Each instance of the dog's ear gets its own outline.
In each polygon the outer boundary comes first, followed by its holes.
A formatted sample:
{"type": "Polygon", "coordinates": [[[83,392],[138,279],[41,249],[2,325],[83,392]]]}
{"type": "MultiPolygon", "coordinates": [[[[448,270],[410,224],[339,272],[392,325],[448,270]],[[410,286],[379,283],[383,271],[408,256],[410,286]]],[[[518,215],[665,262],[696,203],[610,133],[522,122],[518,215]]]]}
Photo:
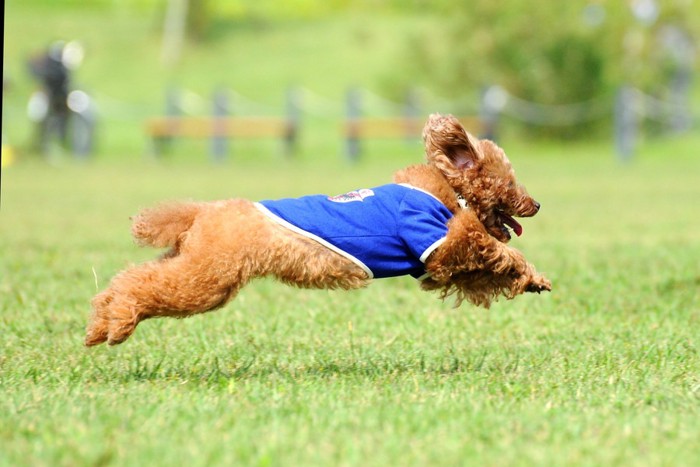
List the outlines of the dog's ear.
{"type": "Polygon", "coordinates": [[[437,114],[431,114],[423,130],[423,137],[428,163],[434,165],[439,169],[449,178],[455,178],[459,176],[465,171],[476,166],[483,156],[479,149],[478,140],[468,133],[454,116],[450,115],[444,116],[437,114]]]}

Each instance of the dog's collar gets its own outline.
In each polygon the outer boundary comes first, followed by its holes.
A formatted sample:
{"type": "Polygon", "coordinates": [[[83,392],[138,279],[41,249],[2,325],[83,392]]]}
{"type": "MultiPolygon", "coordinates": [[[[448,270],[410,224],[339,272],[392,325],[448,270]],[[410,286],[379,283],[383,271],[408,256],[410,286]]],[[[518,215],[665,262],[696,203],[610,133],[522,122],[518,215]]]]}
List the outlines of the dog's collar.
{"type": "Polygon", "coordinates": [[[458,204],[462,209],[466,209],[468,208],[468,204],[466,199],[460,194],[457,194],[457,200],[458,204]]]}

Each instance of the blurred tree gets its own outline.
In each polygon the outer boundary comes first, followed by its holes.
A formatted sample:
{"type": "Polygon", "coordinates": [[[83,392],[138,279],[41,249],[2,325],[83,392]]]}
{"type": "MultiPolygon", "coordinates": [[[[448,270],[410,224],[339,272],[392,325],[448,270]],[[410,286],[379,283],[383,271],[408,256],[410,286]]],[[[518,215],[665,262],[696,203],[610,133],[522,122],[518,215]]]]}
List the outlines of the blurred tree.
{"type": "Polygon", "coordinates": [[[161,58],[165,64],[172,66],[179,60],[181,54],[184,38],[184,34],[187,16],[188,6],[188,0],[167,0],[167,7],[165,11],[163,34],[163,43],[162,47],[161,58]]]}
{"type": "Polygon", "coordinates": [[[189,4],[186,26],[187,36],[195,40],[201,40],[205,38],[212,21],[211,6],[211,2],[208,0],[188,0],[189,4]]]}
{"type": "MultiPolygon", "coordinates": [[[[459,4],[449,0],[437,1],[437,5],[446,16],[444,29],[415,36],[410,44],[412,61],[428,83],[434,83],[448,94],[462,95],[470,91],[476,93],[486,85],[498,84],[517,97],[541,104],[558,105],[586,102],[594,99],[612,95],[621,84],[628,83],[651,93],[658,93],[669,84],[669,65],[675,66],[659,43],[660,31],[669,25],[682,31],[689,43],[694,44],[700,20],[698,6],[689,1],[632,0],[628,2],[610,2],[590,0],[573,0],[562,2],[533,2],[529,0],[473,0],[459,4]]],[[[572,131],[587,131],[587,127],[582,125],[572,131]]],[[[573,129],[567,128],[564,132],[569,135],[573,129]]],[[[689,54],[694,56],[698,51],[694,49],[689,54]]]]}
{"type": "Polygon", "coordinates": [[[183,43],[186,37],[195,40],[202,40],[205,36],[210,24],[211,19],[208,0],[167,0],[167,4],[164,17],[163,40],[162,58],[165,63],[171,65],[177,62],[180,56],[183,43]]]}

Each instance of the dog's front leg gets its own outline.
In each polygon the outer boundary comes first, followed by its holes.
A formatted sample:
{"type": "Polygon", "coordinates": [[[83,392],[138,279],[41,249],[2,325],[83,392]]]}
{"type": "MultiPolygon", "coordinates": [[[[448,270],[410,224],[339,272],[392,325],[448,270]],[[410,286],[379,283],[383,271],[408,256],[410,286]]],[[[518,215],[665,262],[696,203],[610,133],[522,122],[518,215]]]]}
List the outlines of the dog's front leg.
{"type": "Polygon", "coordinates": [[[426,262],[426,269],[430,274],[431,280],[439,284],[449,284],[453,276],[479,272],[486,273],[493,277],[495,282],[502,284],[507,278],[509,294],[513,296],[525,292],[539,292],[551,289],[551,283],[535,270],[534,266],[527,262],[522,253],[497,240],[487,232],[474,213],[468,210],[464,210],[457,213],[449,223],[446,239],[431,255],[426,262]]]}
{"type": "Polygon", "coordinates": [[[523,254],[518,250],[496,241],[497,245],[494,251],[494,256],[486,263],[491,265],[491,269],[497,274],[506,275],[513,277],[513,282],[510,289],[512,296],[525,292],[539,293],[543,291],[551,291],[551,282],[542,275],[536,271],[535,267],[531,263],[527,262],[523,254]]]}

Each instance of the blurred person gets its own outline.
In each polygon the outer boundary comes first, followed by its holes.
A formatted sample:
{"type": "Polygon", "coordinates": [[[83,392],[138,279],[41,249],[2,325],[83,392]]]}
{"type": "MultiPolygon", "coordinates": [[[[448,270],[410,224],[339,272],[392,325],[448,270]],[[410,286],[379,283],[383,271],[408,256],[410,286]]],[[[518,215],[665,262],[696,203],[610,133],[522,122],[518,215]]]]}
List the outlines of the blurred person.
{"type": "Polygon", "coordinates": [[[66,45],[62,42],[58,41],[51,44],[46,51],[30,58],[28,65],[32,75],[41,85],[41,89],[31,96],[28,110],[30,118],[38,123],[38,143],[40,148],[44,153],[48,150],[51,138],[56,135],[61,145],[65,145],[67,141],[67,131],[70,112],[68,106],[68,97],[71,79],[71,73],[64,59],[64,49],[66,45]]]}

